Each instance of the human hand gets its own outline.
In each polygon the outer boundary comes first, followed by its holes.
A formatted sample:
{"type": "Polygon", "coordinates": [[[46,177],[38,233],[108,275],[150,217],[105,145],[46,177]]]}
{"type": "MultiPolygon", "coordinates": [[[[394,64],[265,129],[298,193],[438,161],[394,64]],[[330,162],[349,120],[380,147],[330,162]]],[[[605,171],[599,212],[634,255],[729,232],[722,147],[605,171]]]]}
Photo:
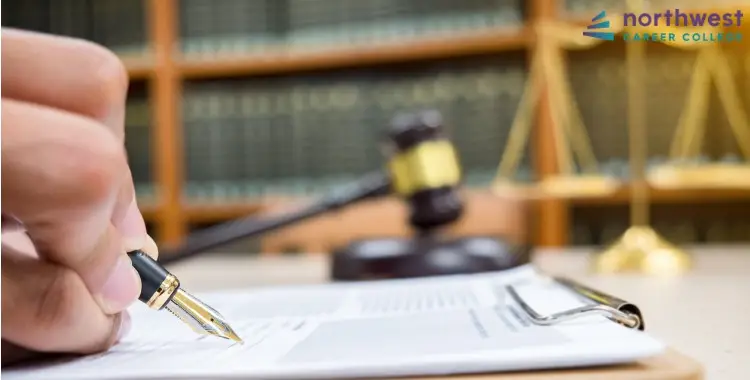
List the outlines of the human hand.
{"type": "Polygon", "coordinates": [[[138,298],[140,281],[126,254],[128,250],[143,249],[156,258],[158,251],[146,232],[145,224],[135,200],[134,188],[124,146],[124,121],[128,76],[119,59],[106,49],[85,41],[3,28],[2,35],[2,183],[3,229],[18,223],[25,231],[34,247],[27,249],[2,242],[2,365],[26,358],[30,353],[58,353],[89,354],[109,349],[130,326],[126,308],[138,298]]]}

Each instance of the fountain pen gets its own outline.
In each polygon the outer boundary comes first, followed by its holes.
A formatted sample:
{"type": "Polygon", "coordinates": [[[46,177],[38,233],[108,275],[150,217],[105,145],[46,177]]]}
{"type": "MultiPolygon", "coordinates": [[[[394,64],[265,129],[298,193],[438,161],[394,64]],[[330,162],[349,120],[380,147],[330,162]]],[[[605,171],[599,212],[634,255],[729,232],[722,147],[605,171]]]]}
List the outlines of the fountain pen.
{"type": "Polygon", "coordinates": [[[211,335],[241,343],[241,339],[218,312],[181,288],[180,281],[149,255],[139,250],[128,252],[133,265],[140,277],[142,285],[139,300],[144,303],[150,308],[156,310],[166,309],[197,333],[205,335],[211,335]]]}

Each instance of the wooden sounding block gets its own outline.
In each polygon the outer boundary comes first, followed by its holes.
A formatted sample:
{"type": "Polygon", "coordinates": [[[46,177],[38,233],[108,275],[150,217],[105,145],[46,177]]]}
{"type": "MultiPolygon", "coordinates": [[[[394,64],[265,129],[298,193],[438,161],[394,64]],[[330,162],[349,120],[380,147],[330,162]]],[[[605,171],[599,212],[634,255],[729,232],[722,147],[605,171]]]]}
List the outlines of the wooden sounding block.
{"type": "MultiPolygon", "coordinates": [[[[292,247],[301,252],[330,253],[333,249],[358,239],[393,237],[408,237],[414,233],[408,223],[407,205],[403,200],[393,197],[388,197],[354,205],[298,224],[272,233],[263,238],[263,253],[278,253],[286,251],[292,247]]],[[[505,238],[512,242],[521,244],[529,241],[530,217],[527,203],[520,199],[498,197],[487,191],[464,191],[465,209],[460,220],[446,228],[446,235],[453,236],[489,235],[505,238]]],[[[268,208],[267,215],[292,210],[300,205],[279,202],[268,208]]]]}
{"type": "Polygon", "coordinates": [[[700,380],[704,379],[703,368],[699,363],[669,348],[663,355],[627,365],[608,366],[604,367],[524,372],[512,372],[497,374],[465,375],[425,377],[412,377],[408,380],[433,380],[441,378],[455,380],[598,380],[602,379],[611,380],[700,380]]]}

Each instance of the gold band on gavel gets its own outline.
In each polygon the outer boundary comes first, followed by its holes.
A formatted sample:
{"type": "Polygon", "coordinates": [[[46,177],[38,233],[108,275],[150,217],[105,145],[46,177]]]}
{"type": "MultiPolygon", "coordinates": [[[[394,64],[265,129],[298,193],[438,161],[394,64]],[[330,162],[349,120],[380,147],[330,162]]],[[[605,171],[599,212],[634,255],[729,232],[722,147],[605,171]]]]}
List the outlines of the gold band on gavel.
{"type": "Polygon", "coordinates": [[[403,196],[409,196],[419,191],[449,186],[453,187],[459,184],[461,177],[461,173],[456,153],[452,144],[445,140],[434,140],[424,142],[394,156],[387,165],[392,177],[394,191],[403,196]]]}

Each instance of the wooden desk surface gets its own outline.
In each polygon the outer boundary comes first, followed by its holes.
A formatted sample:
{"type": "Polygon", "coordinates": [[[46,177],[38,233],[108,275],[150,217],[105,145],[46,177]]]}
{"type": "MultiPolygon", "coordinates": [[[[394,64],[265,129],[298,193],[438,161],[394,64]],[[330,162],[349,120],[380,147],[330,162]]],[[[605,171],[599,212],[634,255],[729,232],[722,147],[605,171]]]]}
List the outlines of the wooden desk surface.
{"type": "MultiPolygon", "coordinates": [[[[590,249],[543,250],[537,253],[534,260],[542,270],[567,275],[591,286],[638,304],[643,310],[647,331],[680,352],[697,360],[704,366],[706,380],[750,379],[750,246],[739,247],[706,247],[688,248],[694,255],[695,270],[683,276],[668,278],[650,277],[632,274],[614,275],[598,275],[588,272],[587,259],[590,249]]],[[[232,288],[288,284],[309,284],[327,281],[328,256],[322,254],[297,257],[267,256],[260,257],[235,254],[214,254],[174,265],[170,270],[179,276],[184,285],[194,292],[232,288]]]]}

